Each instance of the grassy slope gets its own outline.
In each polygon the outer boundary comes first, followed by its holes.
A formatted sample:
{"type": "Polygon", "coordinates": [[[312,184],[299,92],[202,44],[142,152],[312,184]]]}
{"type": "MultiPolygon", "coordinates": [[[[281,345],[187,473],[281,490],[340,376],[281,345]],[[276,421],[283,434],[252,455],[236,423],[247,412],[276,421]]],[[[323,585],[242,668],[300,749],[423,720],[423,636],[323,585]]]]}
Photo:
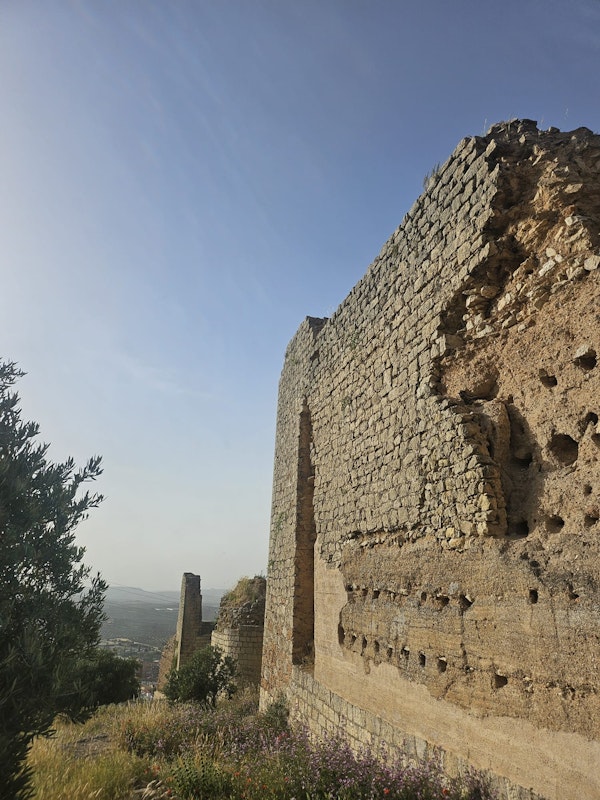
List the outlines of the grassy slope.
{"type": "Polygon", "coordinates": [[[134,800],[162,800],[166,798],[230,800],[364,800],[443,800],[492,800],[493,795],[472,778],[466,778],[461,785],[445,783],[444,778],[426,765],[416,768],[402,766],[399,762],[383,764],[370,753],[355,757],[339,738],[311,744],[303,732],[289,730],[284,705],[278,703],[264,715],[257,715],[257,691],[248,691],[210,711],[189,705],[170,706],[167,702],[137,703],[104,708],[82,727],[59,722],[55,738],[36,740],[29,759],[35,773],[35,800],[134,800]]]}

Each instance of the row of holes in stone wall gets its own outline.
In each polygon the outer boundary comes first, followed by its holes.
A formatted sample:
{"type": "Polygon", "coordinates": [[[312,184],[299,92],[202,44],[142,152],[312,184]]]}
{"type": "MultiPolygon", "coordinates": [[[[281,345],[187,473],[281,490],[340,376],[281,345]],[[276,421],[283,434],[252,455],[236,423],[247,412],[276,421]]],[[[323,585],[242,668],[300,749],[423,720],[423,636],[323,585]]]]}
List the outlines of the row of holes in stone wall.
{"type": "MultiPolygon", "coordinates": [[[[388,598],[393,602],[399,604],[408,599],[408,595],[387,590],[371,589],[367,587],[346,587],[349,601],[354,603],[356,598],[376,600],[383,598],[388,598]]],[[[442,610],[450,605],[451,597],[441,594],[429,594],[423,590],[418,599],[418,605],[422,607],[430,601],[432,607],[438,610],[442,610]]],[[[467,594],[460,594],[455,600],[462,613],[473,605],[474,599],[467,594]]],[[[528,591],[527,598],[530,604],[537,604],[539,599],[538,589],[533,588],[528,591]]],[[[567,597],[571,600],[579,600],[579,594],[573,591],[572,587],[569,583],[566,588],[567,597]]]]}
{"type": "MultiPolygon", "coordinates": [[[[444,674],[448,669],[448,661],[446,657],[439,655],[429,657],[424,651],[420,650],[416,653],[418,667],[424,671],[433,660],[437,674],[444,674]]],[[[509,677],[495,669],[491,676],[492,689],[499,690],[508,685],[509,677]]],[[[545,687],[550,689],[557,688],[561,689],[562,696],[566,699],[573,699],[577,690],[573,687],[568,685],[562,686],[554,682],[549,682],[545,687]]],[[[411,663],[411,650],[405,646],[400,649],[397,661],[397,666],[407,669],[411,663]]],[[[357,639],[356,634],[350,634],[348,643],[346,645],[346,635],[340,625],[339,639],[342,646],[352,647],[357,639]]],[[[517,678],[524,690],[530,694],[534,691],[533,681],[528,676],[517,678]]],[[[384,655],[388,662],[392,662],[394,658],[394,648],[386,647],[384,655]]],[[[380,657],[382,648],[376,639],[373,644],[374,654],[380,657]]],[[[460,672],[467,674],[474,673],[474,668],[470,666],[461,667],[460,672]]],[[[361,653],[366,650],[368,643],[367,638],[363,636],[361,644],[361,653]]],[[[584,695],[589,693],[584,687],[579,693],[584,695]]]]}
{"type": "MultiPolygon", "coordinates": [[[[448,670],[448,662],[445,656],[437,655],[430,659],[424,651],[420,650],[416,654],[418,667],[422,670],[426,669],[428,663],[433,660],[436,672],[441,675],[448,670]]],[[[382,648],[378,640],[373,640],[373,651],[376,658],[384,658],[389,662],[393,662],[395,654],[394,648],[390,646],[382,648]]],[[[347,634],[340,624],[338,632],[339,644],[350,649],[354,647],[358,639],[357,634],[353,633],[347,634]]],[[[397,666],[407,669],[411,663],[411,650],[404,645],[400,650],[396,662],[397,666]]],[[[508,677],[495,671],[492,677],[492,686],[496,689],[502,688],[508,684],[508,677]]],[[[361,655],[366,651],[368,644],[367,637],[362,636],[361,643],[361,655]]],[[[475,670],[471,667],[462,668],[463,672],[469,673],[475,670]]]]}
{"type": "MultiPolygon", "coordinates": [[[[543,519],[543,523],[545,528],[548,533],[553,534],[560,533],[564,527],[565,521],[559,514],[548,514],[543,519]]],[[[586,508],[583,518],[583,525],[586,529],[595,526],[600,520],[600,507],[595,507],[586,508]]],[[[507,535],[521,538],[526,537],[529,533],[529,522],[523,519],[515,522],[507,533],[507,535]]],[[[583,494],[587,496],[592,493],[592,486],[586,483],[583,494]]],[[[600,435],[595,434],[594,437],[598,438],[598,443],[600,446],[600,435]]]]}
{"type": "MultiPolygon", "coordinates": [[[[577,461],[579,454],[579,442],[569,435],[564,433],[554,432],[547,443],[547,449],[558,463],[562,466],[571,466],[577,461]]],[[[527,444],[525,434],[525,429],[522,422],[511,419],[513,430],[517,432],[519,440],[523,440],[520,449],[512,454],[512,465],[527,470],[533,461],[533,453],[527,444]]],[[[582,436],[590,426],[596,428],[591,435],[591,441],[600,448],[600,432],[596,429],[599,419],[597,412],[589,411],[579,420],[578,427],[582,436]]],[[[529,535],[530,529],[529,521],[525,518],[513,519],[506,531],[506,535],[515,538],[523,538],[529,535]]],[[[558,515],[551,515],[546,518],[545,525],[548,532],[557,533],[563,528],[564,520],[558,515]]],[[[585,527],[589,528],[596,524],[600,518],[600,514],[594,509],[586,510],[583,522],[585,527]]],[[[489,452],[492,459],[494,452],[494,441],[489,441],[489,452]]],[[[592,493],[592,486],[587,484],[583,493],[588,494],[592,493]]],[[[512,402],[513,398],[509,397],[507,401],[507,408],[512,402]]]]}
{"type": "MultiPolygon", "coordinates": [[[[537,588],[533,588],[528,590],[528,600],[530,604],[537,604],[539,600],[539,592],[537,588]]],[[[569,600],[574,601],[579,600],[580,594],[574,591],[571,584],[567,584],[566,589],[566,595],[569,600]]]]}
{"type": "MultiPolygon", "coordinates": [[[[349,602],[355,602],[357,598],[362,599],[377,600],[381,599],[391,601],[399,606],[413,598],[411,594],[408,590],[397,591],[386,589],[376,589],[364,586],[346,585],[346,591],[349,602]]],[[[448,595],[440,594],[429,594],[425,591],[421,591],[417,598],[417,602],[419,606],[423,606],[429,603],[435,608],[440,610],[450,605],[451,599],[448,595]]],[[[462,611],[468,610],[474,602],[473,598],[466,594],[460,594],[456,598],[452,598],[452,601],[456,603],[462,611]]]]}

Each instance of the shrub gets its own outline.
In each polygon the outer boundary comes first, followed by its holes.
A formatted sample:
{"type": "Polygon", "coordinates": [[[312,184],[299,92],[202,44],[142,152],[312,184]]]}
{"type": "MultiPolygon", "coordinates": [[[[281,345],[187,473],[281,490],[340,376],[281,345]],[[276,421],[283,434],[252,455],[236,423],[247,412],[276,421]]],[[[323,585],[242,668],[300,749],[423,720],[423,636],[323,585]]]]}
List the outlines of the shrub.
{"type": "Polygon", "coordinates": [[[236,672],[235,660],[228,656],[223,657],[222,652],[217,648],[210,646],[199,650],[193,656],[189,663],[177,670],[172,670],[167,677],[167,682],[164,692],[167,698],[173,702],[192,702],[209,705],[215,708],[218,695],[222,694],[231,697],[237,688],[233,682],[236,672]]]}
{"type": "Polygon", "coordinates": [[[210,798],[214,800],[231,797],[232,781],[231,774],[218,765],[212,758],[201,749],[193,754],[178,758],[171,770],[171,784],[180,798],[210,798]]]}
{"type": "Polygon", "coordinates": [[[273,730],[278,734],[282,733],[288,729],[288,723],[289,711],[285,696],[282,694],[274,701],[269,705],[263,715],[264,724],[269,728],[273,730]]]}
{"type": "Polygon", "coordinates": [[[85,657],[77,661],[69,675],[70,691],[79,696],[78,704],[83,708],[95,709],[99,706],[123,702],[133,699],[139,694],[140,684],[136,674],[138,667],[138,662],[135,658],[124,659],[110,651],[97,648],[85,657]]]}
{"type": "Polygon", "coordinates": [[[171,759],[191,750],[194,746],[199,734],[200,715],[197,707],[183,704],[172,706],[161,701],[149,704],[134,704],[117,726],[117,740],[120,746],[136,755],[171,759]]]}

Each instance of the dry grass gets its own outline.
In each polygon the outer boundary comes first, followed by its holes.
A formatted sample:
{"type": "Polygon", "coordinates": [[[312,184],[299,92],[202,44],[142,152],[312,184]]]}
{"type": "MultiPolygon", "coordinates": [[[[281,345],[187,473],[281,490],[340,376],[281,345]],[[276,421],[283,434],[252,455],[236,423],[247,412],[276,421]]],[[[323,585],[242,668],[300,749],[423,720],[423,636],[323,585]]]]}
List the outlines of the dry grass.
{"type": "Polygon", "coordinates": [[[266,590],[266,582],[264,577],[256,576],[252,578],[248,577],[242,577],[238,582],[235,587],[225,594],[221,600],[221,608],[224,609],[236,608],[247,603],[252,603],[259,599],[264,599],[266,590]]]}
{"type": "Polygon", "coordinates": [[[35,800],[130,800],[135,789],[145,787],[152,778],[151,760],[124,751],[117,746],[114,734],[119,709],[111,707],[102,711],[83,726],[58,721],[55,735],[49,738],[37,738],[30,752],[29,763],[34,769],[33,787],[35,800]]]}
{"type": "Polygon", "coordinates": [[[36,741],[29,761],[35,772],[34,800],[265,800],[289,800],[294,797],[306,800],[483,800],[494,800],[494,796],[474,777],[465,776],[463,783],[449,782],[430,764],[409,768],[396,761],[382,762],[372,753],[354,754],[340,736],[314,743],[304,731],[294,731],[287,726],[287,710],[283,701],[274,704],[265,714],[257,714],[257,692],[246,691],[212,709],[187,704],[149,703],[140,702],[103,709],[85,725],[58,724],[55,737],[36,741]]]}

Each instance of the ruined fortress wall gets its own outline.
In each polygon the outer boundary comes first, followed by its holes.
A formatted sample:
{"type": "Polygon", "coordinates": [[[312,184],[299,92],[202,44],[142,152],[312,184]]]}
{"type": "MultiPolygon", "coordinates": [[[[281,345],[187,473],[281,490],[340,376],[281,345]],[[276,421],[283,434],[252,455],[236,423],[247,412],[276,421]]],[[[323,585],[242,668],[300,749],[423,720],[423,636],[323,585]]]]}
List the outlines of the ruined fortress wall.
{"type": "Polygon", "coordinates": [[[590,799],[600,794],[599,611],[598,595],[600,511],[599,326],[600,138],[585,130],[539,132],[533,122],[519,121],[493,127],[487,136],[465,139],[435,176],[362,279],[329,320],[306,319],[288,348],[280,384],[262,681],[262,705],[284,691],[317,733],[337,724],[368,732],[372,744],[405,742],[408,755],[434,754],[450,771],[466,763],[493,774],[511,795],[590,799]],[[326,712],[327,696],[338,710],[326,712]]]}
{"type": "MultiPolygon", "coordinates": [[[[454,750],[436,743],[435,729],[410,733],[405,732],[397,721],[393,722],[335,693],[299,667],[295,667],[287,695],[292,716],[306,725],[317,736],[337,735],[341,731],[357,753],[366,748],[376,752],[382,745],[386,752],[401,753],[406,764],[417,764],[424,761],[434,762],[451,776],[468,773],[475,761],[497,797],[509,800],[535,800],[541,796],[529,788],[515,784],[514,780],[498,773],[497,764],[502,762],[502,757],[497,757],[491,765],[487,753],[496,751],[499,746],[504,749],[505,743],[513,734],[513,724],[509,720],[501,727],[467,719],[467,725],[452,725],[456,721],[445,713],[439,723],[452,728],[452,738],[458,746],[454,750]],[[467,750],[461,742],[465,736],[472,737],[471,745],[467,750]]],[[[566,757],[558,784],[555,776],[547,773],[547,764],[555,759],[555,754],[564,742],[559,734],[532,729],[533,736],[525,751],[518,749],[519,758],[510,764],[513,775],[518,772],[528,776],[526,782],[544,788],[558,797],[567,797],[596,796],[594,779],[582,778],[582,769],[594,777],[595,751],[589,747],[580,753],[569,753],[566,757]]]]}
{"type": "Polygon", "coordinates": [[[301,660],[301,649],[311,647],[313,639],[313,616],[312,562],[314,551],[314,533],[312,529],[310,508],[308,526],[303,519],[302,497],[306,498],[310,507],[311,497],[307,489],[310,479],[310,451],[306,444],[310,439],[310,420],[302,406],[308,392],[310,369],[315,348],[315,338],[323,324],[322,320],[307,318],[302,324],[286,353],[286,367],[281,375],[278,412],[278,429],[275,451],[275,471],[268,568],[269,572],[266,590],[265,635],[263,649],[262,679],[268,696],[275,698],[279,692],[289,685],[291,677],[293,643],[292,630],[295,621],[295,660],[301,660]],[[309,591],[304,590],[302,581],[309,582],[309,591]],[[305,604],[304,616],[298,604],[305,604]]]}
{"type": "Polygon", "coordinates": [[[174,665],[177,670],[186,664],[197,650],[210,645],[211,641],[211,635],[214,623],[202,621],[202,607],[201,580],[200,576],[192,573],[184,573],[181,587],[178,619],[174,647],[174,665]]]}
{"type": "Polygon", "coordinates": [[[197,647],[197,640],[201,634],[202,618],[201,576],[190,573],[184,573],[182,579],[176,637],[176,668],[178,669],[188,661],[197,647]]]}
{"type": "Polygon", "coordinates": [[[224,656],[230,656],[235,660],[237,667],[237,678],[239,683],[256,685],[260,682],[263,639],[263,625],[242,625],[236,628],[216,629],[212,632],[211,643],[213,647],[218,647],[222,652],[224,656]]]}

